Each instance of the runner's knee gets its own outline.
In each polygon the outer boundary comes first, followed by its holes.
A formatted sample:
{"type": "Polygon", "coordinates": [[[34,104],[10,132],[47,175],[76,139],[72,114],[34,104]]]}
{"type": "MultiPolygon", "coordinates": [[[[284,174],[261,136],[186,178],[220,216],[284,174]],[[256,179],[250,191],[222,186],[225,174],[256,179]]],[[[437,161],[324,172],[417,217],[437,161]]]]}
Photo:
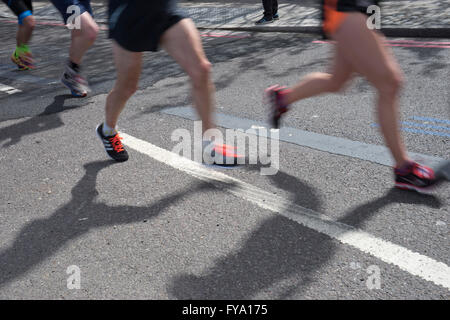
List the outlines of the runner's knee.
{"type": "Polygon", "coordinates": [[[35,20],[33,16],[27,16],[23,21],[23,26],[27,28],[28,29],[32,30],[34,29],[36,24],[35,20]]]}
{"type": "Polygon", "coordinates": [[[379,93],[382,95],[394,96],[398,94],[402,87],[404,82],[403,77],[400,71],[390,71],[380,76],[376,84],[375,85],[379,93]]]}
{"type": "Polygon", "coordinates": [[[341,91],[343,88],[345,84],[345,81],[331,77],[329,83],[329,92],[333,93],[337,93],[341,91]]]}
{"type": "Polygon", "coordinates": [[[126,99],[128,99],[136,93],[138,89],[138,82],[131,81],[127,81],[127,83],[122,85],[115,89],[116,92],[121,96],[126,99]]]}
{"type": "Polygon", "coordinates": [[[200,86],[209,81],[211,71],[212,67],[211,63],[207,60],[205,60],[201,62],[189,72],[189,75],[194,85],[195,86],[201,85],[200,86]]]}
{"type": "Polygon", "coordinates": [[[127,85],[124,89],[124,94],[128,97],[130,97],[136,93],[138,89],[138,85],[136,84],[134,85],[127,85]]]}
{"type": "Polygon", "coordinates": [[[97,37],[99,31],[99,27],[95,24],[90,24],[89,26],[85,27],[82,31],[83,36],[86,41],[90,43],[94,43],[97,37]]]}
{"type": "Polygon", "coordinates": [[[331,74],[316,72],[318,73],[313,73],[310,75],[311,79],[321,79],[325,81],[327,90],[328,92],[333,93],[339,92],[343,87],[345,83],[345,81],[343,81],[331,74]]]}

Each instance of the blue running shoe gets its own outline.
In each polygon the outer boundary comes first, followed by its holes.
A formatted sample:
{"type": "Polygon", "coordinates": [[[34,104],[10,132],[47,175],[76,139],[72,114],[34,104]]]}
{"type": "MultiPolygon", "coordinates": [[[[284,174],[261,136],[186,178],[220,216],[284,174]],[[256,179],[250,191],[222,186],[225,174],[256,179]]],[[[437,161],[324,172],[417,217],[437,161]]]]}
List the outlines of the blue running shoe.
{"type": "Polygon", "coordinates": [[[262,18],[256,22],[255,23],[256,25],[260,25],[272,23],[275,21],[273,19],[269,19],[265,17],[262,18]]]}

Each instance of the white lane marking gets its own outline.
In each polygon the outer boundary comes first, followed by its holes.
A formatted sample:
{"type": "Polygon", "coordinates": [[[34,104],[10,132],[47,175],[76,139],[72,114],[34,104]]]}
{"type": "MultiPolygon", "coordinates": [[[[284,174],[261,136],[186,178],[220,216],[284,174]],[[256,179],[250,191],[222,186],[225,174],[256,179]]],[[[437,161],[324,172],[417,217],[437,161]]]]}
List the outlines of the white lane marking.
{"type": "Polygon", "coordinates": [[[21,92],[21,90],[5,85],[0,83],[0,92],[4,92],[10,95],[20,92],[21,92]]]}
{"type": "Polygon", "coordinates": [[[368,233],[345,224],[333,220],[327,216],[295,204],[288,200],[265,191],[250,184],[211,169],[147,142],[124,133],[120,133],[124,143],[131,148],[156,160],[188,174],[203,181],[208,182],[238,197],[254,203],[260,207],[280,214],[302,225],[319,232],[371,255],[387,263],[395,265],[402,270],[450,290],[450,267],[443,263],[390,242],[376,237],[368,233]]]}

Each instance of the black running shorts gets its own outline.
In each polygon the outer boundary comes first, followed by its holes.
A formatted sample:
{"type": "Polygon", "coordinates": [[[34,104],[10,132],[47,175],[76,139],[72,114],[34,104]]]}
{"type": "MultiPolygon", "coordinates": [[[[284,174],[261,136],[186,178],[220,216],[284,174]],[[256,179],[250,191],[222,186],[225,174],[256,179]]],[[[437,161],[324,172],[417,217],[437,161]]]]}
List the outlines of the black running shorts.
{"type": "Polygon", "coordinates": [[[33,10],[32,5],[32,0],[3,0],[4,3],[12,10],[14,14],[18,17],[20,26],[22,23],[24,18],[28,16],[32,15],[33,10]]]}
{"type": "Polygon", "coordinates": [[[76,12],[71,9],[71,6],[77,6],[79,10],[80,15],[86,12],[88,12],[93,18],[93,12],[91,6],[91,0],[50,0],[55,7],[60,13],[62,17],[65,24],[67,24],[67,22],[70,16],[74,15],[75,13],[76,12]]]}
{"type": "Polygon", "coordinates": [[[159,46],[160,39],[165,31],[186,17],[177,9],[177,0],[109,0],[109,37],[115,40],[121,46],[127,50],[135,52],[152,51],[157,51],[159,46]]]}
{"type": "Polygon", "coordinates": [[[379,5],[380,0],[324,0],[324,5],[332,7],[336,10],[340,12],[360,12],[366,14],[367,14],[367,8],[372,5],[379,5]]]}
{"type": "Polygon", "coordinates": [[[379,4],[379,0],[322,0],[322,7],[323,29],[326,34],[333,34],[340,26],[346,18],[350,12],[359,12],[368,15],[367,11],[370,6],[379,4]]]}

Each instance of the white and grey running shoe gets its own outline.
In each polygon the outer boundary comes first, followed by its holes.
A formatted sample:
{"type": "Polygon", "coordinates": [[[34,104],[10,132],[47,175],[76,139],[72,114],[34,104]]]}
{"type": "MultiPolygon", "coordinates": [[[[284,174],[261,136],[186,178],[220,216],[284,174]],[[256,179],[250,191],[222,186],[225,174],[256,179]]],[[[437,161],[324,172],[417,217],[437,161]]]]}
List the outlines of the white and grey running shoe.
{"type": "Polygon", "coordinates": [[[62,84],[66,86],[71,92],[73,96],[80,97],[86,97],[89,92],[91,91],[88,84],[87,80],[81,74],[81,73],[74,70],[70,66],[66,65],[66,67],[61,79],[62,84]]]}

